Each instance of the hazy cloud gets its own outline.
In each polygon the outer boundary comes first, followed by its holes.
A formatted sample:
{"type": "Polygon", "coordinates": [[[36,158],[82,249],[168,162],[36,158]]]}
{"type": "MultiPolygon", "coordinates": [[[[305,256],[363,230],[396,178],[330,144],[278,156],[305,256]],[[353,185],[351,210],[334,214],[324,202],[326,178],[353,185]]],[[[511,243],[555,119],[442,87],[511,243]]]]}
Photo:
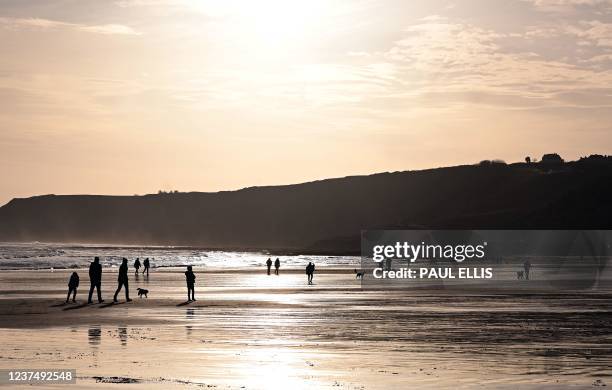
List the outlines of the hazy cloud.
{"type": "Polygon", "coordinates": [[[612,10],[612,0],[522,0],[532,4],[533,4],[534,8],[542,12],[546,12],[571,17],[577,10],[586,11],[590,11],[591,13],[598,14],[610,13],[612,10]]]}
{"type": "MultiPolygon", "coordinates": [[[[528,106],[536,107],[575,104],[581,106],[612,106],[609,91],[599,87],[612,84],[612,73],[609,68],[605,70],[548,58],[545,53],[517,49],[515,46],[507,47],[508,40],[524,37],[535,38],[548,38],[562,35],[572,35],[578,40],[587,40],[599,46],[609,45],[608,25],[598,22],[582,22],[573,27],[528,29],[523,33],[500,33],[467,23],[454,21],[438,16],[425,18],[419,23],[405,29],[406,36],[398,41],[387,51],[381,54],[402,73],[396,77],[405,81],[403,87],[408,86],[411,92],[400,95],[433,94],[441,101],[457,99],[478,104],[498,104],[508,108],[528,106]],[[581,92],[572,95],[583,99],[558,99],[577,89],[581,92]],[[484,97],[475,99],[476,93],[484,97]]],[[[592,61],[602,62],[610,58],[606,53],[583,57],[584,62],[592,61]]]]}
{"type": "Polygon", "coordinates": [[[120,35],[139,35],[141,34],[128,26],[117,24],[87,25],[83,24],[71,23],[39,18],[14,18],[0,17],[0,26],[13,30],[28,29],[69,29],[99,34],[120,35]]]}

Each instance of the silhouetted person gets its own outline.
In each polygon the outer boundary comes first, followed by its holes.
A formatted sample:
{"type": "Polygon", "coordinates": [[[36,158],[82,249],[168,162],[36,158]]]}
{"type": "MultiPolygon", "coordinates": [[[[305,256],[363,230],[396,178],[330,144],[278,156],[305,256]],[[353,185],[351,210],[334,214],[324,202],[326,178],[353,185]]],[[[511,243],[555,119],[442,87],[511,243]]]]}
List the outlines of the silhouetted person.
{"type": "Polygon", "coordinates": [[[141,264],[139,258],[137,258],[134,263],[135,273],[137,276],[139,271],[139,270],[141,266],[141,264]]]}
{"type": "Polygon", "coordinates": [[[529,274],[531,266],[531,264],[528,259],[527,261],[525,261],[524,265],[525,279],[528,280],[529,280],[529,274]]]}
{"type": "Polygon", "coordinates": [[[311,267],[310,279],[310,283],[313,284],[313,281],[315,269],[315,264],[313,263],[311,267]]]}
{"type": "Polygon", "coordinates": [[[267,275],[270,275],[271,274],[271,270],[272,262],[271,258],[268,258],[266,262],[267,270],[267,275]]]}
{"type": "Polygon", "coordinates": [[[68,285],[68,292],[66,302],[68,304],[71,293],[73,294],[72,302],[76,302],[76,297],[77,289],[79,285],[79,277],[77,273],[78,272],[73,272],[69,280],[68,285]]]}
{"type": "Polygon", "coordinates": [[[313,281],[315,269],[315,264],[313,263],[311,267],[310,280],[311,284],[313,284],[313,281]]]}
{"type": "Polygon", "coordinates": [[[279,275],[280,262],[279,258],[276,258],[275,263],[274,261],[275,270],[275,274],[278,275],[279,275]]]}
{"type": "Polygon", "coordinates": [[[99,261],[99,257],[95,257],[93,262],[91,263],[89,268],[90,288],[88,298],[88,304],[94,303],[92,301],[92,296],[94,288],[97,289],[98,302],[100,303],[104,302],[101,295],[101,287],[102,267],[99,261]]]}
{"type": "Polygon", "coordinates": [[[118,303],[117,296],[123,286],[125,289],[126,301],[129,302],[132,300],[129,297],[128,274],[128,268],[127,259],[123,258],[122,264],[119,268],[118,281],[118,287],[114,295],[113,301],[118,303]]]}
{"type": "Polygon", "coordinates": [[[311,285],[313,284],[313,277],[315,269],[315,267],[314,263],[310,262],[306,268],[306,271],[308,279],[308,284],[311,285]]]}
{"type": "Polygon", "coordinates": [[[195,281],[196,277],[192,270],[192,266],[187,266],[187,270],[185,273],[186,280],[188,292],[188,301],[195,301],[195,294],[194,289],[195,281]]]}
{"type": "Polygon", "coordinates": [[[146,258],[143,262],[144,268],[142,273],[145,274],[145,271],[148,278],[149,274],[149,269],[150,265],[149,258],[146,258]]]}

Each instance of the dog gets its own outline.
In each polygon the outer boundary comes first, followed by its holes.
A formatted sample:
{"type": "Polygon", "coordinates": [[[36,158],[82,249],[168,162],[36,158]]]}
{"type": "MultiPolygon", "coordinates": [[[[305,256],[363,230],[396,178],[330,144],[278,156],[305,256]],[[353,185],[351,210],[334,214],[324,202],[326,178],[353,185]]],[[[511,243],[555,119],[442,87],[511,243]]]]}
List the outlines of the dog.
{"type": "Polygon", "coordinates": [[[524,271],[517,271],[517,279],[519,280],[524,279],[524,271]]]}
{"type": "Polygon", "coordinates": [[[354,271],[356,275],[356,279],[363,279],[364,273],[363,271],[358,271],[356,268],[354,271]]]}
{"type": "Polygon", "coordinates": [[[139,298],[143,298],[142,297],[144,294],[145,298],[149,298],[148,297],[147,295],[149,291],[147,289],[137,288],[137,290],[139,298]]]}

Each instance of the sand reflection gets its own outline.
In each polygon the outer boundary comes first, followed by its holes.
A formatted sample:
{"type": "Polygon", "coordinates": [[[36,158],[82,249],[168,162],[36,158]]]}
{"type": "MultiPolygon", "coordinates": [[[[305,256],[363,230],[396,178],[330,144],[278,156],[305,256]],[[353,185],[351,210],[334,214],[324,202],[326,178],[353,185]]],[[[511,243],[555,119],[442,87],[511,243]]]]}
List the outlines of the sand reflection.
{"type": "Polygon", "coordinates": [[[88,330],[88,339],[89,345],[96,347],[100,345],[101,339],[101,329],[100,325],[91,325],[88,330]]]}

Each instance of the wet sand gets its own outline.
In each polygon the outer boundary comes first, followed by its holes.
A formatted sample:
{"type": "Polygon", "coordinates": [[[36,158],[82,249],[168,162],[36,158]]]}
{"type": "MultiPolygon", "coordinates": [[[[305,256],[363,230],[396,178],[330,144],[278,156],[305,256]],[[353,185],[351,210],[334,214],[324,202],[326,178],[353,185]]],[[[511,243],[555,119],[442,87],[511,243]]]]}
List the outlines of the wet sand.
{"type": "Polygon", "coordinates": [[[76,304],[64,304],[69,271],[0,271],[0,368],[76,368],[79,388],[115,387],[120,388],[318,389],[471,388],[588,388],[612,384],[612,294],[461,294],[449,291],[413,290],[362,290],[350,270],[320,270],[315,276],[315,286],[306,286],[303,270],[281,270],[280,277],[244,270],[197,272],[196,302],[187,303],[183,269],[154,270],[148,278],[130,276],[131,303],[124,303],[125,295],[120,293],[120,304],[110,304],[116,285],[116,273],[106,272],[103,279],[104,304],[85,305],[88,286],[87,270],[79,270],[81,281],[76,304]],[[149,289],[149,299],[136,297],[136,286],[149,289]]]}

